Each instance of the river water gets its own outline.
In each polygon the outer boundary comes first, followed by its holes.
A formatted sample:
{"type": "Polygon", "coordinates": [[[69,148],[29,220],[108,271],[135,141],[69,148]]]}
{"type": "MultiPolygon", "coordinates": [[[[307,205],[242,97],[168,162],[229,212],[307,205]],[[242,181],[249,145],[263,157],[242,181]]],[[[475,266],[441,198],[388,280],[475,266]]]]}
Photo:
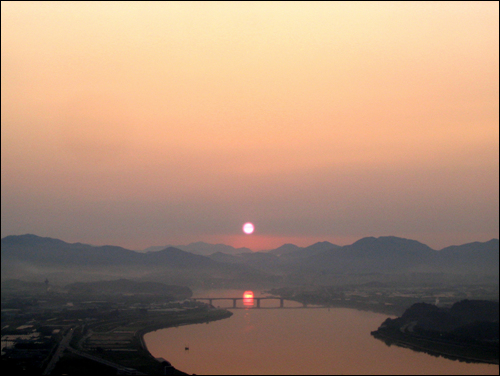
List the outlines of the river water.
{"type": "MultiPolygon", "coordinates": [[[[276,309],[260,309],[250,308],[251,301],[238,301],[237,306],[249,308],[233,310],[231,318],[205,324],[198,324],[158,330],[145,335],[145,343],[153,356],[166,358],[174,367],[188,373],[207,374],[415,374],[500,374],[498,365],[473,364],[450,360],[394,346],[388,346],[371,336],[370,332],[378,328],[389,315],[341,308],[301,308],[301,304],[285,301],[285,309],[279,308],[279,301],[261,301],[261,307],[276,307],[276,309]]],[[[243,291],[221,290],[196,294],[200,297],[243,297],[243,291]]],[[[233,301],[213,301],[214,306],[232,307],[233,301]]],[[[260,296],[258,292],[253,296],[260,296]]]]}

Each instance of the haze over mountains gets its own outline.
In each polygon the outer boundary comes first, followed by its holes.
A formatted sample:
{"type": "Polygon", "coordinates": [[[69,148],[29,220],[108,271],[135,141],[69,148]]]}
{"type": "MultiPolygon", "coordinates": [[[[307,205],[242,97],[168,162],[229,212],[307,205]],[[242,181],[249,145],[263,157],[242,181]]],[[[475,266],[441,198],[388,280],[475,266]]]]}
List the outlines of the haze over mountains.
{"type": "MultiPolygon", "coordinates": [[[[201,242],[194,242],[187,245],[176,245],[154,246],[149,247],[139,252],[153,252],[162,250],[166,248],[172,247],[195,254],[209,256],[218,253],[223,253],[229,255],[238,255],[244,253],[255,253],[250,249],[245,247],[235,248],[231,246],[223,244],[212,244],[199,241],[201,242]]],[[[308,247],[300,247],[293,244],[284,244],[278,248],[260,252],[268,253],[280,256],[285,254],[292,253],[302,249],[315,250],[325,250],[340,247],[327,241],[316,243],[308,247]]]]}
{"type": "Polygon", "coordinates": [[[340,246],[327,242],[319,242],[307,247],[299,247],[292,244],[287,244],[267,252],[252,252],[245,248],[236,249],[222,244],[213,245],[201,242],[184,246],[188,251],[171,246],[160,250],[150,247],[148,252],[138,252],[115,246],[92,246],[80,243],[67,243],[61,240],[30,235],[6,236],[1,241],[2,280],[16,278],[39,280],[46,277],[67,283],[85,280],[96,280],[125,277],[151,281],[210,287],[252,284],[273,285],[283,282],[298,283],[314,278],[321,283],[328,283],[341,277],[347,280],[355,276],[364,276],[373,280],[380,279],[382,275],[394,278],[431,274],[435,277],[452,276],[478,276],[492,278],[498,282],[499,268],[499,240],[495,239],[485,242],[476,242],[435,250],[418,241],[391,236],[363,238],[350,245],[340,246]]]}
{"type": "Polygon", "coordinates": [[[169,247],[173,247],[181,250],[200,255],[208,256],[215,253],[220,252],[227,254],[238,254],[252,252],[252,250],[248,248],[243,247],[239,248],[235,248],[231,246],[223,244],[211,244],[203,242],[196,242],[186,245],[178,245],[154,246],[146,248],[141,252],[153,252],[162,250],[169,247]]]}

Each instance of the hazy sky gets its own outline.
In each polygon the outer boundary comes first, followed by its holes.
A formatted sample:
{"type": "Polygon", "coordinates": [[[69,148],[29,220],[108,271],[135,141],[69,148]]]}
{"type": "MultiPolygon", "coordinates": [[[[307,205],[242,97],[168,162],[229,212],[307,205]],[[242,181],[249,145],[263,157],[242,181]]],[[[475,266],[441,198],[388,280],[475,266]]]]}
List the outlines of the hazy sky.
{"type": "Polygon", "coordinates": [[[437,249],[454,244],[488,240],[499,235],[499,2],[284,2],[246,3],[88,2],[1,2],[1,236],[29,233],[94,244],[115,244],[138,250],[152,245],[185,244],[194,241],[218,242],[260,250],[291,242],[303,246],[324,240],[347,245],[364,236],[392,235],[416,239],[437,249]],[[240,227],[248,220],[257,226],[254,235],[244,235],[240,227]]]}

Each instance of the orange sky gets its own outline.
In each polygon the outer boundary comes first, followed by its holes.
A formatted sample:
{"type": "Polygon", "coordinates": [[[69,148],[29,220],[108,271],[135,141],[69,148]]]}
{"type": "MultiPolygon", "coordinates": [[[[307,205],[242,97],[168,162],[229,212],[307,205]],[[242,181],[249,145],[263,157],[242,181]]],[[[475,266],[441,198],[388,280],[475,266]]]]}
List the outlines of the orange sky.
{"type": "Polygon", "coordinates": [[[269,2],[262,3],[104,2],[5,2],[1,3],[2,204],[1,215],[2,236],[27,233],[95,244],[114,244],[136,249],[165,244],[181,244],[199,240],[267,250],[288,241],[302,246],[325,240],[345,245],[365,236],[395,235],[419,240],[435,248],[498,237],[499,221],[499,7],[498,2],[269,2]],[[245,221],[255,222],[256,234],[245,237],[240,228],[245,221]]]}

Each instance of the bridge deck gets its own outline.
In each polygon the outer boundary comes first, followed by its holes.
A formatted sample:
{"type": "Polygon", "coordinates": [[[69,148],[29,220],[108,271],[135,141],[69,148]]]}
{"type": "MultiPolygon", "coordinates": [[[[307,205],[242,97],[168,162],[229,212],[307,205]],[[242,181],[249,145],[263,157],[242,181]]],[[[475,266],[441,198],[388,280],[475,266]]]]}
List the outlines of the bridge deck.
{"type": "MultiPolygon", "coordinates": [[[[213,297],[211,298],[205,297],[190,298],[195,301],[202,300],[207,300],[211,306],[212,302],[216,300],[233,300],[233,307],[225,307],[223,308],[230,309],[249,308],[253,307],[261,309],[273,309],[277,308],[281,309],[286,308],[309,308],[306,303],[302,303],[303,307],[284,307],[284,301],[289,299],[278,297],[255,297],[251,298],[239,297],[213,297]],[[279,307],[261,307],[261,300],[279,300],[280,302],[279,307]],[[252,304],[247,305],[244,307],[237,307],[237,300],[241,300],[245,302],[252,302],[252,304]],[[254,306],[254,302],[257,304],[254,306]]],[[[311,308],[325,308],[320,306],[310,307],[311,308]]]]}

